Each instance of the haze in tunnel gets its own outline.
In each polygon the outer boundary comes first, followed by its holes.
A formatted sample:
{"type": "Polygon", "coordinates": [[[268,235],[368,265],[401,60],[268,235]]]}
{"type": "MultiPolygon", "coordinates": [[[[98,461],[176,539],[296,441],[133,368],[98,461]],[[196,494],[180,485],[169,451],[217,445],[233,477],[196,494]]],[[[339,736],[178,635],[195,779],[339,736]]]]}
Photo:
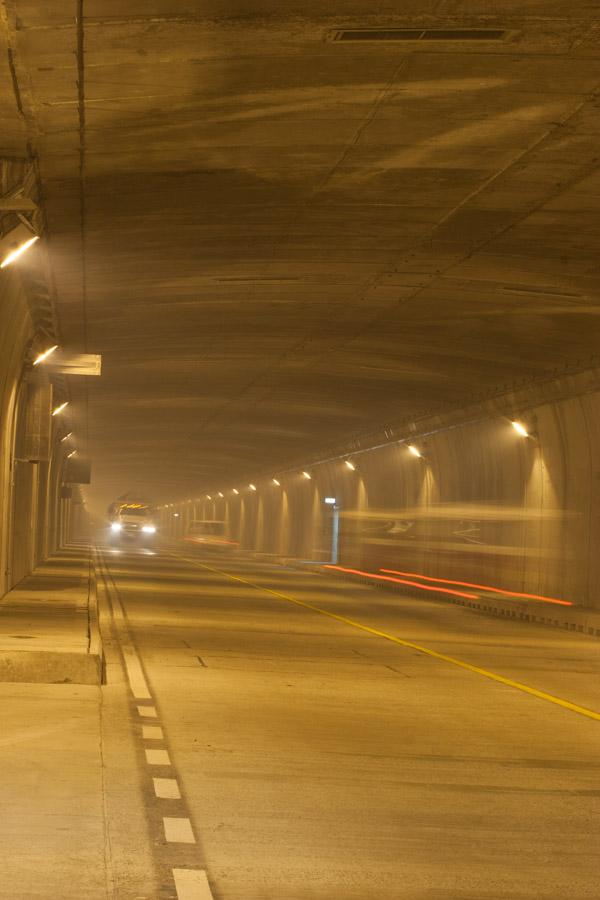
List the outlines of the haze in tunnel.
{"type": "Polygon", "coordinates": [[[0,896],[239,899],[564,900],[596,896],[598,872],[588,861],[596,838],[593,743],[600,715],[594,683],[600,627],[600,368],[598,363],[599,29],[597,9],[586,0],[374,0],[206,1],[0,0],[0,692],[6,704],[7,738],[0,751],[10,784],[0,896]],[[502,847],[522,859],[508,873],[502,847]],[[90,802],[76,825],[81,795],[90,802]]]}

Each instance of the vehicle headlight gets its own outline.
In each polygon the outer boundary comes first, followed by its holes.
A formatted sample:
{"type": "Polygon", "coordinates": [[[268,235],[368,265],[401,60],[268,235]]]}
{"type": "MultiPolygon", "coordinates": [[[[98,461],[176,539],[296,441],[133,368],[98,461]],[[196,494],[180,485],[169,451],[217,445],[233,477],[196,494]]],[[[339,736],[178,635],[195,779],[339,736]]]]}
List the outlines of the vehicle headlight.
{"type": "Polygon", "coordinates": [[[145,525],[143,526],[142,527],[142,531],[145,533],[155,533],[157,528],[153,525],[145,525]]]}
{"type": "Polygon", "coordinates": [[[117,522],[113,522],[112,524],[111,522],[111,531],[116,532],[118,532],[123,529],[121,524],[117,522]]]}

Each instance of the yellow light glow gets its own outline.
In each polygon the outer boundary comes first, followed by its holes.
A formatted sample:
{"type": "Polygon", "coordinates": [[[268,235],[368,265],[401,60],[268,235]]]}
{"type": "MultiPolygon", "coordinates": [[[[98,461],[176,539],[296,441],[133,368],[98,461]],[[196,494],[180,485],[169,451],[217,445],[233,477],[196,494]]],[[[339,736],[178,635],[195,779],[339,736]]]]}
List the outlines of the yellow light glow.
{"type": "Polygon", "coordinates": [[[311,480],[312,476],[306,471],[303,471],[302,473],[303,477],[309,480],[311,480]]]}
{"type": "Polygon", "coordinates": [[[355,471],[356,467],[350,460],[345,460],[345,463],[346,467],[352,471],[355,471]]]}
{"type": "Polygon", "coordinates": [[[526,429],[520,422],[516,421],[511,422],[513,428],[523,437],[527,437],[530,435],[526,429]]]}
{"type": "Polygon", "coordinates": [[[75,450],[74,450],[67,454],[67,458],[70,458],[76,455],[77,451],[75,450]]]}
{"type": "Polygon", "coordinates": [[[248,486],[251,491],[256,491],[257,489],[255,485],[253,484],[249,484],[248,486]]]}
{"type": "Polygon", "coordinates": [[[273,478],[272,481],[273,484],[277,486],[280,486],[280,482],[275,478],[273,478]]]}
{"type": "Polygon", "coordinates": [[[58,349],[58,345],[54,345],[39,355],[33,362],[34,366],[38,365],[46,359],[54,352],[58,349]]]}
{"type": "Polygon", "coordinates": [[[239,491],[237,489],[233,489],[233,494],[238,495],[239,495],[239,491]]]}
{"type": "Polygon", "coordinates": [[[208,494],[206,495],[206,499],[211,500],[212,500],[212,496],[208,494]]]}
{"type": "Polygon", "coordinates": [[[53,416],[55,416],[61,413],[68,405],[68,401],[66,401],[60,405],[53,410],[52,415],[53,416]]]}
{"type": "Polygon", "coordinates": [[[36,235],[26,241],[6,256],[0,265],[0,269],[7,267],[29,249],[33,244],[39,240],[39,236],[36,235]]]}
{"type": "Polygon", "coordinates": [[[418,449],[413,445],[408,445],[408,447],[407,448],[412,455],[418,458],[422,458],[422,455],[418,449]]]}
{"type": "Polygon", "coordinates": [[[69,439],[73,434],[72,430],[71,432],[68,433],[60,439],[60,442],[63,442],[69,439]]]}
{"type": "Polygon", "coordinates": [[[224,494],[221,492],[218,493],[219,498],[224,498],[224,494]]]}

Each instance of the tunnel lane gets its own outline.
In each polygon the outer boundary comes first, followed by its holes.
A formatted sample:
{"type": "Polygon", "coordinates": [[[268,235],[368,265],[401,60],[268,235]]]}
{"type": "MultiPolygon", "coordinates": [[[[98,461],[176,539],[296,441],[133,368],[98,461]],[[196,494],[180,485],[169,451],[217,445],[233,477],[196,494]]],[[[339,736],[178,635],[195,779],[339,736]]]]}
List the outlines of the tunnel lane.
{"type": "Polygon", "coordinates": [[[530,630],[531,626],[495,620],[435,601],[413,600],[303,572],[232,557],[201,558],[186,554],[105,554],[160,719],[214,893],[219,900],[361,898],[563,898],[597,897],[596,840],[592,824],[599,811],[597,644],[585,638],[530,630]]]}

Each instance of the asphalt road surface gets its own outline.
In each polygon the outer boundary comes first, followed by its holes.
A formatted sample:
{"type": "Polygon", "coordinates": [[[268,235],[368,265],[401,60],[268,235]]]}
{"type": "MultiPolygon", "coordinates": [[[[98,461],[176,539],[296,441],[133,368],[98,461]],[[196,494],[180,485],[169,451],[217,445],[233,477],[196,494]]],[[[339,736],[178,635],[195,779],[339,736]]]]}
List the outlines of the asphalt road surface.
{"type": "Polygon", "coordinates": [[[137,757],[160,896],[228,900],[575,900],[600,897],[599,831],[600,795],[600,662],[597,640],[490,617],[443,602],[407,598],[366,586],[349,584],[314,570],[300,571],[223,554],[201,555],[188,548],[152,552],[99,548],[106,612],[131,689],[130,723],[139,745],[137,757]]]}

